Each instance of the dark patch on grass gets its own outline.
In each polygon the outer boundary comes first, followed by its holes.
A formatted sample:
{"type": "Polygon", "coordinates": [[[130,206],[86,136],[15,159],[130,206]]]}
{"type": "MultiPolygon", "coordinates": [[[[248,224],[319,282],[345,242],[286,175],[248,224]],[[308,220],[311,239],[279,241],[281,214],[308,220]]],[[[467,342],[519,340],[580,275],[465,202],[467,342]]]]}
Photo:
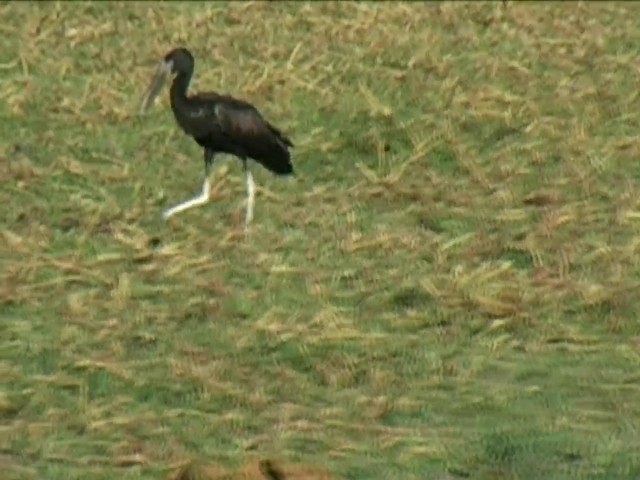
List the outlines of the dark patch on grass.
{"type": "Polygon", "coordinates": [[[426,214],[422,214],[418,216],[418,225],[425,230],[431,231],[438,234],[443,233],[445,230],[441,224],[438,218],[431,217],[426,214]]]}
{"type": "Polygon", "coordinates": [[[528,448],[522,438],[507,432],[495,432],[485,436],[481,439],[481,443],[484,455],[488,462],[493,465],[506,466],[512,466],[518,459],[528,448]]]}
{"type": "Polygon", "coordinates": [[[396,309],[403,310],[423,307],[433,301],[430,295],[422,289],[415,287],[408,287],[397,292],[391,297],[390,304],[396,309]]]}
{"type": "Polygon", "coordinates": [[[357,282],[361,276],[361,272],[353,270],[349,270],[343,272],[338,275],[337,279],[340,286],[346,288],[352,288],[357,282]]]}
{"type": "Polygon", "coordinates": [[[504,261],[508,261],[512,263],[516,268],[523,270],[528,270],[532,268],[533,264],[533,259],[531,255],[528,251],[517,248],[512,247],[508,247],[503,249],[499,258],[504,261]]]}
{"type": "Polygon", "coordinates": [[[485,139],[486,142],[490,144],[496,144],[507,138],[515,135],[520,134],[520,130],[511,126],[504,124],[499,124],[489,133],[485,139]]]}
{"type": "Polygon", "coordinates": [[[128,389],[130,393],[136,401],[153,406],[159,406],[171,408],[182,408],[189,407],[201,397],[201,387],[197,384],[188,382],[174,383],[167,385],[155,383],[148,383],[128,389]]]}
{"type": "Polygon", "coordinates": [[[458,163],[456,155],[454,151],[448,147],[443,145],[435,148],[428,153],[426,157],[426,164],[428,168],[432,168],[443,174],[452,174],[461,172],[460,166],[458,163]]]}
{"type": "Polygon", "coordinates": [[[563,162],[563,158],[561,154],[557,153],[552,153],[548,158],[550,163],[553,164],[560,164],[563,162]]]}
{"type": "Polygon", "coordinates": [[[619,303],[612,300],[606,300],[598,302],[586,306],[585,311],[595,318],[601,317],[599,318],[605,319],[609,316],[619,311],[621,305],[619,303]]]}
{"type": "Polygon", "coordinates": [[[157,249],[161,247],[162,245],[162,239],[159,237],[151,237],[147,242],[147,247],[153,249],[157,249]]]}
{"type": "Polygon", "coordinates": [[[8,420],[20,415],[18,414],[30,404],[31,394],[24,392],[9,392],[2,400],[0,404],[0,418],[4,420],[8,420]]]}
{"type": "Polygon", "coordinates": [[[472,475],[471,474],[470,472],[464,469],[455,467],[451,467],[447,469],[447,472],[457,478],[468,478],[472,475]]]}
{"type": "Polygon", "coordinates": [[[125,346],[132,354],[135,353],[139,354],[143,353],[149,355],[153,354],[158,347],[157,340],[153,335],[140,332],[134,332],[125,342],[125,346]]]}
{"type": "Polygon", "coordinates": [[[61,219],[58,223],[58,229],[64,233],[67,233],[73,230],[78,228],[81,224],[77,218],[66,216],[61,219]]]}

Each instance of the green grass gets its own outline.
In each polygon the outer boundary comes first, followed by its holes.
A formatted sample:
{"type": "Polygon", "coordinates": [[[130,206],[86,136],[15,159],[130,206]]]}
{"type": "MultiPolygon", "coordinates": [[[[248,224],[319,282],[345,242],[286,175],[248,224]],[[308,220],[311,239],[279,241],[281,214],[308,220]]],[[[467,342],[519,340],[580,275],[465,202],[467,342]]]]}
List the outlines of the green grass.
{"type": "Polygon", "coordinates": [[[0,376],[0,466],[10,479],[165,479],[187,460],[232,469],[260,457],[319,466],[343,479],[636,479],[640,477],[640,323],[640,139],[638,4],[626,3],[503,4],[317,3],[5,3],[0,8],[4,48],[0,50],[0,203],[0,376]],[[253,102],[294,140],[295,179],[278,179],[256,166],[253,170],[259,189],[251,239],[242,237],[244,186],[239,162],[223,157],[215,165],[212,203],[163,222],[160,211],[199,190],[202,171],[201,150],[175,126],[165,90],[148,115],[136,114],[157,60],[176,45],[187,45],[197,58],[193,89],[225,91],[253,102]]]}

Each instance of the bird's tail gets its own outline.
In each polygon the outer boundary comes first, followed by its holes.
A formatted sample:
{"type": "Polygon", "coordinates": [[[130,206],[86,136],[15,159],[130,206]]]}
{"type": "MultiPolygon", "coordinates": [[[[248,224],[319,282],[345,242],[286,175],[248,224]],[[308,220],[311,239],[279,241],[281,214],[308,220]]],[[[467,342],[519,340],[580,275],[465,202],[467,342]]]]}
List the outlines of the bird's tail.
{"type": "Polygon", "coordinates": [[[269,170],[278,175],[289,175],[293,174],[293,166],[291,162],[291,156],[289,150],[293,145],[290,139],[285,136],[281,131],[269,124],[268,125],[269,129],[273,135],[273,143],[262,152],[260,162],[269,170]]]}
{"type": "Polygon", "coordinates": [[[294,147],[294,146],[290,139],[284,135],[281,131],[272,125],[268,123],[268,127],[273,134],[282,142],[289,147],[294,147]]]}

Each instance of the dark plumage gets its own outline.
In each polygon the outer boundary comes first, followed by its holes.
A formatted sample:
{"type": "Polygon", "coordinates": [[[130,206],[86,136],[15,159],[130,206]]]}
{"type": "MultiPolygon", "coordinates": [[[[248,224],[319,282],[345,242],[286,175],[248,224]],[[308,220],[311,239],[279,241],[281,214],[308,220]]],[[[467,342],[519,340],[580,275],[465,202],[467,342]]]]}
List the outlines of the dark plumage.
{"type": "Polygon", "coordinates": [[[142,110],[146,109],[154,100],[168,75],[175,74],[170,90],[171,107],[178,125],[204,149],[205,177],[202,194],[165,212],[166,218],[185,209],[205,203],[208,199],[209,186],[208,175],[216,153],[224,153],[236,156],[243,162],[249,197],[247,209],[246,225],[251,221],[255,186],[247,164],[247,159],[253,159],[275,174],[280,175],[294,174],[289,149],[293,144],[281,131],[266,121],[253,105],[233,97],[212,92],[204,92],[187,96],[187,90],[194,71],[194,58],[186,48],[177,48],[166,55],[159,66],[143,101],[142,110]]]}

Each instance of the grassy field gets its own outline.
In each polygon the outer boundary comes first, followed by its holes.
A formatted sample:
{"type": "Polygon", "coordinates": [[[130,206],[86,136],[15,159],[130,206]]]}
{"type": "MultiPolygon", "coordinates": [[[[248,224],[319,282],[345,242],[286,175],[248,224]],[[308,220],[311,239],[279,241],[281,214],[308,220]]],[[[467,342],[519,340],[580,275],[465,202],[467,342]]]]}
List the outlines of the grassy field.
{"type": "Polygon", "coordinates": [[[332,3],[1,3],[0,8],[0,175],[0,319],[0,467],[8,479],[139,479],[196,478],[177,469],[192,462],[202,475],[247,464],[245,478],[259,478],[254,462],[268,457],[293,472],[288,479],[329,478],[300,473],[302,468],[321,468],[340,479],[640,479],[640,99],[640,4],[624,3],[332,3]],[[178,44],[189,47],[197,58],[193,89],[228,92],[253,102],[294,140],[295,178],[281,180],[255,165],[253,170],[259,189],[251,238],[241,235],[245,192],[240,162],[222,156],[213,172],[213,202],[163,222],[161,211],[200,190],[203,156],[197,144],[177,130],[165,90],[148,115],[136,113],[157,61],[178,44]]]}

